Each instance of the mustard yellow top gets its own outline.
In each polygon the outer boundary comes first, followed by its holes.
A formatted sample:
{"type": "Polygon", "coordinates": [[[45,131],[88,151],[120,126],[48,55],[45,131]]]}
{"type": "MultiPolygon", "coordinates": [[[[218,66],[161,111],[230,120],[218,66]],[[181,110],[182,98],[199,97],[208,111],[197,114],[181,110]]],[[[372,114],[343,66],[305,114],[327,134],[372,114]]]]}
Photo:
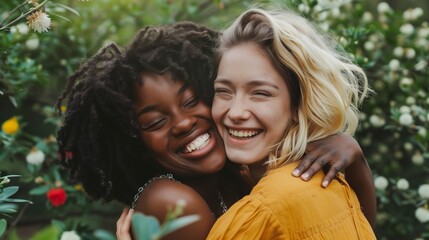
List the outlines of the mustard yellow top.
{"type": "Polygon", "coordinates": [[[324,175],[320,170],[310,181],[306,182],[292,176],[291,172],[298,163],[293,163],[271,171],[253,188],[251,193],[237,202],[222,216],[216,222],[206,239],[213,240],[227,239],[242,240],[255,240],[259,239],[270,240],[290,239],[303,240],[333,240],[376,239],[371,227],[362,212],[356,195],[341,175],[325,189],[320,186],[324,175]]]}

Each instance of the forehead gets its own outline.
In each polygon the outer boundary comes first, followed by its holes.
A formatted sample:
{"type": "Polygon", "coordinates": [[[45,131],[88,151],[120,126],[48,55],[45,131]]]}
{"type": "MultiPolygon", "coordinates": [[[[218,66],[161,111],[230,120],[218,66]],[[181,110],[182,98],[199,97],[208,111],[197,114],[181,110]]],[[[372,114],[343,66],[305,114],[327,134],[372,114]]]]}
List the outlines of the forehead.
{"type": "Polygon", "coordinates": [[[255,43],[243,43],[226,50],[223,54],[219,66],[217,80],[224,79],[235,82],[239,81],[242,82],[257,81],[259,80],[276,82],[278,84],[284,83],[283,77],[274,64],[270,56],[255,43]]]}

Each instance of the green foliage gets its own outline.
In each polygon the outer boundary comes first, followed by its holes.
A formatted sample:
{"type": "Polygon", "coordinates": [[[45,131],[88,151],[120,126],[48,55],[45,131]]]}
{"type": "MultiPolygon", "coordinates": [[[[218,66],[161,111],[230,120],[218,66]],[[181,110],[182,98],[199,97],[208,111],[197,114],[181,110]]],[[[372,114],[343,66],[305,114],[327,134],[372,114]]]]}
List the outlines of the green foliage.
{"type": "Polygon", "coordinates": [[[191,215],[187,216],[179,217],[183,212],[183,204],[180,204],[180,199],[178,203],[174,210],[168,212],[164,222],[162,226],[156,218],[152,216],[148,216],[142,213],[137,213],[133,214],[132,219],[132,227],[134,235],[137,240],[158,240],[170,233],[176,230],[193,223],[199,220],[199,216],[195,215],[191,215]]]}

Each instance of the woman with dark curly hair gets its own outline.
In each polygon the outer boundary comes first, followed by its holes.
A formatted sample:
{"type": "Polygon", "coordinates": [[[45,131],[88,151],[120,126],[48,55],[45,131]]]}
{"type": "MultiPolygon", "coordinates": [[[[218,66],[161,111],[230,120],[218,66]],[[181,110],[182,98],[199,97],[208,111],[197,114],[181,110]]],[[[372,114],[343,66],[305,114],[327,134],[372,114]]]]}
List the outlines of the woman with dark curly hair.
{"type": "MultiPolygon", "coordinates": [[[[68,97],[67,108],[63,123],[58,132],[59,155],[61,164],[70,171],[72,178],[83,185],[87,193],[94,199],[118,200],[146,214],[153,215],[163,222],[167,209],[181,199],[187,201],[183,215],[194,214],[201,215],[199,221],[175,232],[164,239],[204,239],[216,218],[226,211],[229,206],[249,192],[249,187],[240,176],[241,167],[225,162],[226,158],[222,141],[211,119],[210,108],[213,92],[212,82],[216,73],[215,58],[218,33],[205,27],[186,22],[160,27],[147,27],[139,32],[123,54],[115,44],[108,45],[87,61],[71,76],[64,92],[58,100],[57,107],[68,97]]],[[[354,162],[360,162],[364,159],[360,147],[350,136],[338,134],[309,145],[307,159],[299,168],[302,174],[306,168],[309,177],[326,163],[333,163],[326,179],[328,183],[338,171],[354,162]]]]}

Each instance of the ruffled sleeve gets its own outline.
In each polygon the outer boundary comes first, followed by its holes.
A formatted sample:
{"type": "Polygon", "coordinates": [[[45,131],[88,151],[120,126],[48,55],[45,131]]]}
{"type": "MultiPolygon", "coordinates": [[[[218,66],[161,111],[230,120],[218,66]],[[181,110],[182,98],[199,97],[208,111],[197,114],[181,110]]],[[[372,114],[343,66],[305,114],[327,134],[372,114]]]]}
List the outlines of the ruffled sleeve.
{"type": "Polygon", "coordinates": [[[214,240],[245,239],[258,239],[267,240],[284,239],[285,234],[278,221],[269,208],[262,203],[255,195],[250,195],[245,197],[235,204],[220,218],[216,221],[207,238],[209,240],[214,240]]]}

